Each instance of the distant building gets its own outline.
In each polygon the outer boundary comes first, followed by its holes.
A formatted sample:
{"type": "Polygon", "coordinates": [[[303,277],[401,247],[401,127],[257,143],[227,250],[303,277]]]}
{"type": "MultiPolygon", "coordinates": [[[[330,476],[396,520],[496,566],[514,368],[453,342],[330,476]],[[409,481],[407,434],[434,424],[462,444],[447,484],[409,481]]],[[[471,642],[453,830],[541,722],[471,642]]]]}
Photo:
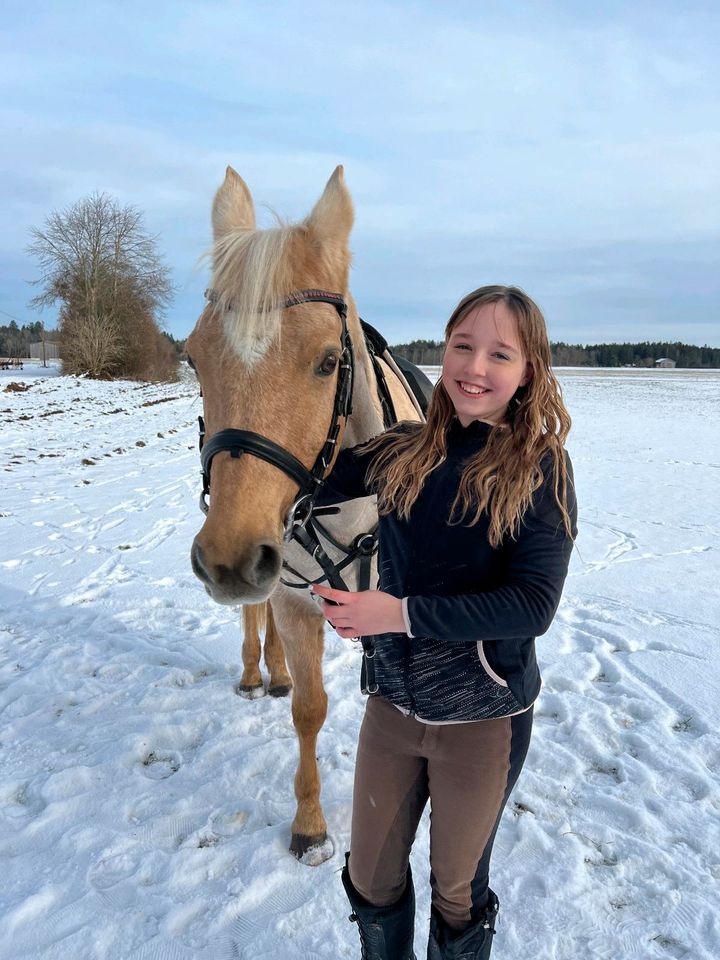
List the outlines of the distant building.
{"type": "Polygon", "coordinates": [[[45,351],[43,356],[43,341],[30,344],[30,358],[43,360],[43,358],[47,360],[56,359],[60,359],[60,343],[56,341],[45,341],[44,344],[45,351]]]}
{"type": "Polygon", "coordinates": [[[655,361],[655,367],[660,368],[676,368],[676,361],[669,358],[660,358],[655,361]]]}

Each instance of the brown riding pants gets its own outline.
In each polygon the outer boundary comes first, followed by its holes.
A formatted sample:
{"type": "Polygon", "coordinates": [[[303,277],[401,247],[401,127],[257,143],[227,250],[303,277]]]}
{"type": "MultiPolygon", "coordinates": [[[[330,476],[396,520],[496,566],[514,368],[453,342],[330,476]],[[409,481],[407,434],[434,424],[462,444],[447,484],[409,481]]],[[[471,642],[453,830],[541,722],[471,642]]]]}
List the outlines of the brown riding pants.
{"type": "Polygon", "coordinates": [[[532,726],[533,708],[515,716],[467,723],[431,725],[406,716],[385,699],[375,695],[368,700],[358,744],[353,803],[351,847],[349,866],[351,880],[360,894],[371,903],[381,907],[398,901],[404,890],[411,846],[425,805],[431,803],[430,844],[432,904],[451,928],[459,930],[474,922],[487,904],[490,854],[500,817],[527,754],[532,726]]]}

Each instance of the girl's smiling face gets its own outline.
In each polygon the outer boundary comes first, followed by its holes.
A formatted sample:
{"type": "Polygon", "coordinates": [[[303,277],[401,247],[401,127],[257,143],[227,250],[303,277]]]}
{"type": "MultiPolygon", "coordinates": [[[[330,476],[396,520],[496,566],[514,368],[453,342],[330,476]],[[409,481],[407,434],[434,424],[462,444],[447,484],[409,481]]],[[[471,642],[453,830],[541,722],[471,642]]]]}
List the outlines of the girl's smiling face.
{"type": "Polygon", "coordinates": [[[503,300],[474,306],[453,328],[447,342],[443,359],[442,382],[462,425],[467,427],[474,419],[493,424],[501,422],[505,416],[509,402],[519,387],[527,384],[532,376],[532,368],[525,358],[520,343],[516,319],[503,300]]]}

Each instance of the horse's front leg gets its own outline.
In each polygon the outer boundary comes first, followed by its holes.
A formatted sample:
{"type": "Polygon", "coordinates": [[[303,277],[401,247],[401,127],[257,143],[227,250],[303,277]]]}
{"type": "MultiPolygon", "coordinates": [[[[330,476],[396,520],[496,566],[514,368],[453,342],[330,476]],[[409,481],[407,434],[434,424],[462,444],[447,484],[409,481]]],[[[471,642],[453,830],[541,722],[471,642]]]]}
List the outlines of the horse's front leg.
{"type": "Polygon", "coordinates": [[[280,697],[286,696],[292,688],[292,680],[288,673],[285,656],[281,640],[275,621],[271,605],[267,603],[267,617],[264,646],[264,659],[270,674],[268,691],[271,696],[280,697]]]}
{"type": "Polygon", "coordinates": [[[292,716],[299,743],[299,765],[295,775],[296,813],[292,826],[291,852],[303,863],[315,866],[330,858],[333,853],[332,843],[327,836],[327,827],[320,801],[320,780],[316,755],[317,735],[323,724],[327,713],[327,698],[322,679],[322,662],[325,620],[295,603],[289,608],[281,603],[272,605],[281,634],[289,669],[293,682],[292,716]]]}
{"type": "Polygon", "coordinates": [[[264,688],[261,674],[259,669],[261,649],[260,632],[266,627],[266,619],[269,613],[269,605],[265,603],[259,604],[247,604],[242,606],[243,639],[242,650],[243,672],[240,680],[234,689],[239,695],[249,699],[254,699],[264,695],[264,688]]]}

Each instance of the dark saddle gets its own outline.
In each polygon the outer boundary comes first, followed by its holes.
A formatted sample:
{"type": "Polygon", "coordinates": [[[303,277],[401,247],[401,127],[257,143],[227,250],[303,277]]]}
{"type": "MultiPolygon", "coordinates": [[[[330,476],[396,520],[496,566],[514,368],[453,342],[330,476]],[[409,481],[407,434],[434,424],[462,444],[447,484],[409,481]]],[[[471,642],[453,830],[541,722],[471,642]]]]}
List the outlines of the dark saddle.
{"type": "Polygon", "coordinates": [[[424,415],[426,415],[434,387],[433,383],[423,371],[416,365],[407,359],[401,356],[393,354],[394,360],[403,373],[410,387],[422,410],[424,415]]]}
{"type": "Polygon", "coordinates": [[[367,344],[373,357],[389,355],[403,374],[424,415],[426,415],[433,389],[433,383],[420,368],[405,358],[393,353],[384,337],[373,327],[361,318],[361,323],[367,344]]]}

